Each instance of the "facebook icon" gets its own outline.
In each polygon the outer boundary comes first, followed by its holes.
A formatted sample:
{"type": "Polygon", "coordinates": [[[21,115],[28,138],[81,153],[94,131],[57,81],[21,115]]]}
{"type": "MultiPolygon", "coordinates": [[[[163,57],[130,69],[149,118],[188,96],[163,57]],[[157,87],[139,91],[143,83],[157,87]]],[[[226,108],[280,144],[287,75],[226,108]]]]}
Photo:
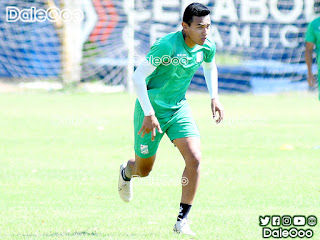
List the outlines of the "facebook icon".
{"type": "Polygon", "coordinates": [[[281,220],[280,216],[275,215],[277,216],[272,216],[272,226],[280,226],[281,224],[280,218],[281,220]]]}

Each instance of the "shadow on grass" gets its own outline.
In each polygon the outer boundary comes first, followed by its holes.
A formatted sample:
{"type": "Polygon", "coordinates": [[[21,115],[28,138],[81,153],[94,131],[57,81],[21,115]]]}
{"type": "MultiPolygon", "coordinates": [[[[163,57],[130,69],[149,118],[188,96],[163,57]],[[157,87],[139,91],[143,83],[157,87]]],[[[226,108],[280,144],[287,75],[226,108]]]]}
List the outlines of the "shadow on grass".
{"type": "Polygon", "coordinates": [[[59,233],[57,232],[53,233],[49,233],[29,234],[15,234],[10,236],[14,237],[18,237],[16,238],[23,237],[29,237],[33,239],[33,238],[42,237],[85,237],[83,236],[92,237],[125,237],[123,238],[132,237],[155,237],[155,235],[151,233],[136,234],[132,233],[130,234],[110,233],[105,233],[89,232],[84,231],[80,232],[70,232],[59,233]]]}
{"type": "Polygon", "coordinates": [[[80,232],[75,232],[55,233],[48,233],[30,234],[19,234],[13,236],[22,237],[63,237],[80,236],[104,236],[107,234],[101,234],[94,232],[89,232],[84,231],[80,232]]]}

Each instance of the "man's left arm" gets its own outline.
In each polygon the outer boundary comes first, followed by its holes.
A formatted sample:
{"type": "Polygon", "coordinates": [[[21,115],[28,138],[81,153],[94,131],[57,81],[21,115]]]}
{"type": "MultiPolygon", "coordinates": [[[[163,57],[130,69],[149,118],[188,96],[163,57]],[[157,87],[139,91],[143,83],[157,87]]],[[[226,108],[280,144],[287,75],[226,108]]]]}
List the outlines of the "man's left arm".
{"type": "Polygon", "coordinates": [[[211,98],[211,106],[213,117],[214,119],[216,116],[217,111],[219,114],[218,120],[217,118],[216,120],[217,125],[219,123],[223,120],[224,116],[224,109],[222,105],[220,103],[218,95],[218,74],[217,67],[215,62],[215,58],[210,62],[203,62],[202,64],[204,72],[204,75],[209,93],[211,98]]]}
{"type": "Polygon", "coordinates": [[[312,72],[312,68],[313,56],[312,57],[314,45],[316,42],[316,37],[314,29],[313,23],[311,22],[308,27],[306,32],[305,39],[306,44],[305,47],[305,59],[308,70],[308,80],[309,86],[311,89],[313,88],[315,84],[315,80],[314,76],[312,72]]]}

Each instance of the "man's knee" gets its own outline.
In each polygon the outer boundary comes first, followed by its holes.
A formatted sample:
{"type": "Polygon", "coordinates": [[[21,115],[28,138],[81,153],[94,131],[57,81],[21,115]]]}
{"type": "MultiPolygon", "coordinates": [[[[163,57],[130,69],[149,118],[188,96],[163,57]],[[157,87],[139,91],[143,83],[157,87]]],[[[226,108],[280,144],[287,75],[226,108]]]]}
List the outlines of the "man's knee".
{"type": "Polygon", "coordinates": [[[143,159],[139,157],[136,154],[136,161],[137,173],[140,177],[144,177],[148,176],[152,169],[156,156],[157,155],[154,155],[151,157],[143,159]]]}
{"type": "Polygon", "coordinates": [[[139,176],[142,177],[147,177],[151,171],[152,170],[152,166],[144,166],[140,168],[139,171],[139,176]]]}
{"type": "Polygon", "coordinates": [[[194,152],[188,156],[188,158],[186,162],[186,167],[189,168],[190,168],[196,171],[199,171],[200,169],[201,160],[202,156],[201,151],[198,151],[194,152]]]}

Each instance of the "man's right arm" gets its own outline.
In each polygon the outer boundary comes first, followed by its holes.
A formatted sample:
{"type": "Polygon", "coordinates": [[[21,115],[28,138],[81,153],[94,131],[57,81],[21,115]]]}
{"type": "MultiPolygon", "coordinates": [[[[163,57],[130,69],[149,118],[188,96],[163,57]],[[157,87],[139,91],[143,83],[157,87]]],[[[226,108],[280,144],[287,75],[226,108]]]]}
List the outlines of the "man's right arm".
{"type": "Polygon", "coordinates": [[[137,96],[145,116],[147,116],[154,115],[154,111],[149,99],[147,89],[146,83],[146,79],[149,75],[153,73],[156,68],[156,67],[152,65],[146,60],[144,60],[138,67],[135,71],[133,75],[133,85],[134,85],[137,96]]]}
{"type": "Polygon", "coordinates": [[[160,133],[162,133],[158,119],[156,118],[154,110],[151,105],[147,90],[146,79],[149,75],[153,73],[156,68],[162,63],[163,56],[172,56],[172,48],[171,43],[162,39],[158,39],[152,46],[144,61],[142,62],[136,70],[133,75],[133,82],[137,95],[139,101],[145,116],[143,122],[142,126],[138,133],[138,135],[142,132],[141,137],[144,137],[145,134],[152,132],[151,140],[154,140],[156,135],[156,129],[160,133]],[[153,61],[156,59],[161,59],[158,61],[153,61]]]}
{"type": "Polygon", "coordinates": [[[155,115],[155,113],[150,101],[147,90],[146,79],[150,74],[152,74],[156,67],[149,63],[147,59],[141,63],[134,73],[133,76],[133,84],[140,104],[145,116],[143,123],[140,130],[139,129],[138,136],[142,132],[141,137],[144,137],[145,134],[152,132],[151,140],[154,141],[156,133],[156,128],[160,134],[162,131],[159,123],[155,115]]]}

